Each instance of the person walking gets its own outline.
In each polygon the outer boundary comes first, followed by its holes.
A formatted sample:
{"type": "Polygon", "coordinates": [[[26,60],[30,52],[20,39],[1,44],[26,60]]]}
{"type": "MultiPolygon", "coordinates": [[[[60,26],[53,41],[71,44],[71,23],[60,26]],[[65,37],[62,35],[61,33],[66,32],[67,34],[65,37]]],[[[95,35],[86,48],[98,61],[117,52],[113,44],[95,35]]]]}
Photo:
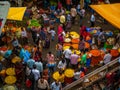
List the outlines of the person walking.
{"type": "Polygon", "coordinates": [[[40,73],[36,66],[37,65],[33,65],[33,68],[31,72],[34,74],[34,80],[35,78],[34,82],[32,82],[34,86],[35,87],[31,90],[36,90],[37,82],[40,77],[40,73]]]}
{"type": "Polygon", "coordinates": [[[67,63],[67,67],[69,67],[70,59],[70,55],[71,57],[72,51],[70,50],[71,48],[71,47],[65,50],[64,51],[63,53],[65,57],[67,63]]]}
{"type": "Polygon", "coordinates": [[[47,32],[51,34],[51,40],[54,41],[56,32],[55,31],[53,27],[50,31],[47,32]]]}
{"type": "Polygon", "coordinates": [[[46,56],[48,64],[49,71],[53,73],[54,72],[55,64],[55,59],[54,55],[50,52],[48,52],[47,56],[46,56]]]}
{"type": "Polygon", "coordinates": [[[75,53],[77,52],[75,50],[73,54],[71,54],[70,59],[70,63],[73,69],[77,69],[79,56],[75,53]]]}
{"type": "Polygon", "coordinates": [[[67,65],[66,61],[64,57],[60,58],[63,59],[59,61],[57,66],[59,70],[60,69],[61,71],[61,69],[64,70],[66,69],[66,65],[67,65]]]}
{"type": "Polygon", "coordinates": [[[72,24],[74,24],[77,13],[77,11],[74,5],[71,9],[70,14],[71,12],[72,20],[72,24]]]}
{"type": "Polygon", "coordinates": [[[35,61],[32,57],[32,55],[29,60],[27,62],[27,66],[32,69],[34,64],[35,64],[35,61]]]}
{"type": "Polygon", "coordinates": [[[110,51],[106,51],[106,53],[103,59],[104,61],[103,60],[104,64],[110,63],[109,62],[111,61],[112,57],[112,54],[111,56],[110,51]]]}
{"type": "Polygon", "coordinates": [[[37,70],[39,70],[41,76],[42,76],[43,68],[43,63],[41,62],[42,60],[41,61],[42,58],[36,62],[35,63],[37,70]]]}
{"type": "Polygon", "coordinates": [[[62,90],[62,87],[61,82],[60,82],[56,80],[57,81],[54,81],[51,85],[51,90],[62,90]]]}
{"type": "Polygon", "coordinates": [[[91,24],[90,27],[94,27],[95,25],[95,17],[94,12],[91,16],[90,20],[91,24]]]}
{"type": "Polygon", "coordinates": [[[38,90],[49,90],[49,85],[47,80],[45,80],[42,76],[40,79],[39,77],[37,84],[38,90]]]}

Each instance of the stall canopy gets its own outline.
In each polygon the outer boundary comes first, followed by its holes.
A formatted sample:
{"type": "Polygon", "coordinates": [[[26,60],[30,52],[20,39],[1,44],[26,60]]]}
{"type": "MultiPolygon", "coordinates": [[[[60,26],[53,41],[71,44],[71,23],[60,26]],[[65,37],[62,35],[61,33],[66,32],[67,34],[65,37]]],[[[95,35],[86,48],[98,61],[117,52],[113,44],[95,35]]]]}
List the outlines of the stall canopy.
{"type": "Polygon", "coordinates": [[[116,27],[120,29],[120,3],[115,3],[117,4],[109,4],[95,5],[91,5],[89,6],[93,9],[105,19],[109,22],[116,27]]]}
{"type": "Polygon", "coordinates": [[[27,7],[11,7],[9,10],[8,14],[7,19],[13,20],[17,20],[22,21],[26,8],[27,7]]]}

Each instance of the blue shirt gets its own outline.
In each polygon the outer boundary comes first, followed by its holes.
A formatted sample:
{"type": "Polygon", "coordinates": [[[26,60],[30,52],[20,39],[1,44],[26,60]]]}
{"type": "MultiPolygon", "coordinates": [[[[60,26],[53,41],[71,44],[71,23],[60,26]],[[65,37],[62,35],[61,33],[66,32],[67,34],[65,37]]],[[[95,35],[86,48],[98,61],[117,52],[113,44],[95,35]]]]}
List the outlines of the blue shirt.
{"type": "Polygon", "coordinates": [[[32,69],[34,64],[35,64],[35,60],[31,59],[30,58],[27,62],[27,66],[32,69]]]}
{"type": "Polygon", "coordinates": [[[35,62],[35,64],[37,68],[38,71],[39,69],[39,72],[43,72],[43,66],[42,62],[35,62]]]}
{"type": "Polygon", "coordinates": [[[51,90],[60,90],[61,85],[60,81],[57,86],[55,82],[54,81],[51,85],[51,90]]]}

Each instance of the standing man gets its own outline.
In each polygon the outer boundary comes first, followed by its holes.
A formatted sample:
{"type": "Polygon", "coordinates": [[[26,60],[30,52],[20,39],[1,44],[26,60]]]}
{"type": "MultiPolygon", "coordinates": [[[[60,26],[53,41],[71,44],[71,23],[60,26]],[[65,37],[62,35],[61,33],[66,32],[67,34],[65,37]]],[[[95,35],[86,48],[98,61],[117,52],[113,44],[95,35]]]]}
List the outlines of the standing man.
{"type": "Polygon", "coordinates": [[[37,82],[40,77],[40,74],[39,69],[38,71],[36,65],[33,65],[33,68],[31,72],[34,74],[34,80],[35,78],[34,82],[32,82],[34,86],[35,87],[31,90],[36,90],[36,88],[37,82]]]}
{"type": "Polygon", "coordinates": [[[67,10],[70,11],[72,2],[72,0],[66,0],[66,2],[67,10]]]}
{"type": "Polygon", "coordinates": [[[51,40],[54,41],[56,32],[55,31],[53,27],[50,31],[47,32],[51,34],[51,40]]]}
{"type": "Polygon", "coordinates": [[[94,27],[95,25],[95,17],[94,12],[91,16],[90,20],[91,24],[90,28],[91,27],[94,27]]]}
{"type": "Polygon", "coordinates": [[[36,62],[35,63],[37,70],[39,70],[41,76],[42,76],[43,68],[43,62],[42,64],[41,60],[39,60],[36,62]]]}
{"type": "Polygon", "coordinates": [[[32,69],[34,64],[35,64],[35,61],[32,57],[32,55],[29,60],[27,62],[27,66],[32,69]]]}
{"type": "Polygon", "coordinates": [[[57,81],[54,81],[51,85],[51,90],[62,90],[62,87],[61,82],[60,82],[56,80],[57,81]]]}
{"type": "Polygon", "coordinates": [[[72,51],[70,50],[71,46],[69,49],[64,50],[63,54],[64,54],[67,64],[67,67],[69,67],[70,59],[70,55],[71,57],[72,51]]]}
{"type": "Polygon", "coordinates": [[[71,9],[70,14],[71,12],[72,20],[72,24],[74,24],[76,15],[77,15],[77,11],[74,5],[71,9]]]}
{"type": "Polygon", "coordinates": [[[73,54],[71,54],[70,59],[70,64],[71,64],[73,69],[76,69],[78,65],[78,61],[79,57],[76,53],[76,52],[75,50],[73,54]]]}
{"type": "Polygon", "coordinates": [[[112,54],[111,56],[110,51],[106,51],[106,53],[103,60],[105,61],[103,61],[105,65],[106,64],[110,62],[112,58],[112,54]]]}

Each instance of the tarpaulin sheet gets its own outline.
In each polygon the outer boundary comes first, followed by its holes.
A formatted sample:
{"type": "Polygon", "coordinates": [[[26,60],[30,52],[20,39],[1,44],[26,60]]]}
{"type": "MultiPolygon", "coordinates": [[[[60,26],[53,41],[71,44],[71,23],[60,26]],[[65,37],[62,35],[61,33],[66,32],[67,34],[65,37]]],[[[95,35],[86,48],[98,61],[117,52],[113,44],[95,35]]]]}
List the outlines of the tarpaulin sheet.
{"type": "Polygon", "coordinates": [[[10,3],[6,1],[0,1],[0,33],[1,35],[2,28],[3,28],[6,21],[7,15],[8,15],[8,11],[10,7],[10,3]]]}
{"type": "Polygon", "coordinates": [[[22,21],[26,8],[27,7],[11,7],[9,10],[8,14],[7,19],[13,20],[17,20],[22,21]]]}
{"type": "Polygon", "coordinates": [[[91,5],[89,6],[93,9],[105,19],[109,22],[116,27],[120,29],[120,3],[115,3],[117,4],[109,4],[95,5],[91,5]]]}

